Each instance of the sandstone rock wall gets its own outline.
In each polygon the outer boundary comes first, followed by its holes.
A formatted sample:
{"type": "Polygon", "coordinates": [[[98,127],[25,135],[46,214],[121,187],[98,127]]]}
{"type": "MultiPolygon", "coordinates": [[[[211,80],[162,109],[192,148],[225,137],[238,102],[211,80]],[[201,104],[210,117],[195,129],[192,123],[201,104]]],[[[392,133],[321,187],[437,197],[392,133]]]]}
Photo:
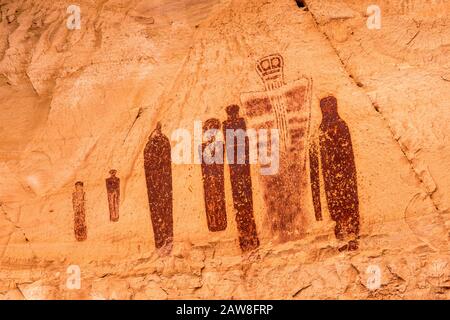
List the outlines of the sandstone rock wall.
{"type": "Polygon", "coordinates": [[[367,28],[369,1],[305,1],[306,8],[299,8],[295,1],[230,0],[214,1],[80,1],[81,29],[69,30],[66,25],[68,1],[2,1],[1,2],[0,43],[0,86],[1,103],[0,125],[0,225],[1,291],[4,298],[48,299],[243,298],[279,299],[332,298],[448,298],[449,278],[449,197],[447,120],[447,100],[450,75],[448,18],[450,2],[425,3],[417,1],[379,1],[382,17],[380,30],[367,28]],[[172,163],[173,187],[173,251],[156,250],[147,194],[143,151],[158,121],[174,147],[173,132],[182,128],[194,133],[195,123],[212,118],[225,121],[227,105],[238,104],[245,116],[245,97],[249,93],[261,98],[266,88],[255,67],[260,59],[276,53],[284,60],[284,87],[293,86],[301,79],[311,79],[309,130],[302,137],[307,153],[318,133],[322,117],[319,101],[329,95],[336,96],[339,114],[349,128],[353,148],[358,189],[360,224],[359,249],[339,252],[342,242],[337,239],[322,190],[323,221],[316,221],[310,186],[309,156],[302,176],[307,182],[296,190],[280,191],[279,198],[302,193],[302,204],[296,220],[302,231],[299,237],[281,240],[271,226],[271,213],[258,165],[251,165],[254,218],[260,245],[254,252],[241,252],[229,167],[224,166],[227,230],[210,233],[205,212],[201,165],[172,163]],[[87,240],[75,241],[72,195],[76,181],[83,181],[86,198],[87,240]],[[110,222],[105,182],[110,169],[116,169],[121,180],[120,221],[110,222]],[[76,265],[81,271],[81,289],[70,289],[68,267],[76,265]],[[375,289],[370,285],[373,267],[380,272],[380,286],[375,289]]]}

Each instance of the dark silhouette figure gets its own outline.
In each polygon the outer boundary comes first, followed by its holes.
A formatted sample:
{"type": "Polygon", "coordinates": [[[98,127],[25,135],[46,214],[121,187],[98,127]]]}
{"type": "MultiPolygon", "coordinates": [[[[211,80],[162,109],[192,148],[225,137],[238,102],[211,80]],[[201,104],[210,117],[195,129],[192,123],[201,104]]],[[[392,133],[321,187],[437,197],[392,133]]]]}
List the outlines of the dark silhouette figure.
{"type": "Polygon", "coordinates": [[[256,228],[253,212],[252,185],[250,172],[249,149],[249,141],[247,136],[243,139],[239,139],[238,135],[246,132],[246,124],[244,118],[239,117],[239,106],[232,105],[225,108],[229,118],[223,122],[223,129],[226,142],[227,156],[230,169],[230,175],[234,208],[236,212],[236,219],[239,235],[239,241],[242,251],[248,251],[256,249],[259,245],[259,241],[256,228]],[[233,141],[229,141],[229,131],[227,135],[227,130],[235,130],[233,136],[233,141]]]}
{"type": "Polygon", "coordinates": [[[75,183],[75,190],[72,195],[72,199],[74,215],[74,229],[75,237],[77,241],[83,241],[87,239],[86,215],[85,210],[85,193],[83,189],[83,182],[79,181],[75,183]]]}
{"type": "Polygon", "coordinates": [[[106,179],[106,184],[108,200],[110,216],[110,221],[115,222],[119,220],[120,193],[120,178],[116,177],[117,171],[113,169],[109,171],[110,177],[106,179]]]}
{"type": "Polygon", "coordinates": [[[359,203],[357,185],[357,176],[351,137],[347,124],[340,117],[337,110],[337,101],[335,97],[329,96],[321,100],[320,105],[322,112],[322,122],[319,128],[319,146],[315,143],[311,146],[310,151],[311,183],[314,207],[317,220],[322,220],[322,216],[320,200],[320,168],[322,171],[326,198],[328,207],[332,220],[336,222],[335,231],[336,238],[340,240],[347,240],[349,243],[339,250],[355,250],[359,247],[357,241],[359,234],[360,223],[359,208],[359,203]],[[320,150],[320,165],[319,162],[319,148],[320,150]]]}
{"type": "Polygon", "coordinates": [[[171,156],[171,148],[169,140],[161,131],[161,125],[159,122],[156,128],[149,137],[149,141],[146,146],[144,152],[144,163],[148,196],[150,213],[153,227],[155,243],[156,248],[167,248],[170,252],[173,242],[173,202],[172,179],[171,156]]]}
{"type": "MultiPolygon", "coordinates": [[[[223,141],[216,141],[215,134],[211,134],[206,142],[202,143],[201,150],[200,148],[202,162],[201,166],[202,170],[202,175],[204,190],[204,197],[207,220],[209,230],[213,232],[221,231],[225,230],[227,226],[227,222],[225,198],[224,177],[224,165],[223,161],[224,157],[223,141]],[[218,155],[219,161],[214,161],[218,155]],[[221,152],[221,154],[217,154],[217,152],[221,152]]],[[[221,124],[219,120],[215,119],[208,119],[203,126],[203,133],[208,132],[210,130],[220,130],[221,124]]]]}

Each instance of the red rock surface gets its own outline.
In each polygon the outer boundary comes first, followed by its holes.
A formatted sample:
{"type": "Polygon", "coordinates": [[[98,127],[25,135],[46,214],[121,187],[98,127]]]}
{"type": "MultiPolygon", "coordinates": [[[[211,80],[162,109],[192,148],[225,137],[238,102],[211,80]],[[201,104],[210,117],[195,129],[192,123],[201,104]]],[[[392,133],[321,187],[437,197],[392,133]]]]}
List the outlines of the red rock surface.
{"type": "MultiPolygon", "coordinates": [[[[369,29],[366,22],[374,16],[366,11],[372,1],[346,1],[305,0],[306,8],[299,8],[294,0],[225,0],[79,1],[81,29],[70,30],[67,26],[67,1],[24,0],[0,0],[0,299],[143,299],[212,298],[223,299],[450,299],[449,233],[450,181],[450,146],[448,142],[450,67],[449,1],[378,1],[381,14],[380,29],[369,29]],[[262,97],[266,88],[255,67],[259,59],[274,54],[282,56],[284,63],[282,88],[290,88],[307,78],[311,80],[309,131],[303,136],[305,167],[298,174],[306,183],[291,184],[298,187],[270,189],[281,217],[280,228],[287,228],[283,217],[294,209],[294,223],[301,232],[280,238],[270,221],[273,216],[258,165],[251,165],[253,214],[260,247],[242,253],[228,164],[224,167],[227,226],[224,231],[209,232],[205,210],[201,165],[172,163],[173,191],[173,246],[156,250],[144,169],[144,149],[158,122],[174,147],[173,133],[180,128],[193,133],[195,122],[217,117],[221,123],[227,119],[226,106],[238,104],[249,126],[252,121],[245,113],[245,96],[262,97]],[[332,95],[337,98],[339,115],[347,125],[352,142],[359,206],[359,249],[338,251],[347,242],[336,238],[321,176],[322,221],[316,221],[310,186],[309,147],[317,137],[322,119],[320,99],[332,95]],[[76,181],[83,181],[86,241],[76,241],[72,197],[76,181]],[[120,179],[120,219],[111,222],[105,180],[113,168],[120,179]],[[299,211],[290,205],[291,197],[302,194],[299,211]],[[79,283],[72,282],[80,270],[79,283]]],[[[291,181],[298,176],[288,170],[285,179],[291,181]]]]}

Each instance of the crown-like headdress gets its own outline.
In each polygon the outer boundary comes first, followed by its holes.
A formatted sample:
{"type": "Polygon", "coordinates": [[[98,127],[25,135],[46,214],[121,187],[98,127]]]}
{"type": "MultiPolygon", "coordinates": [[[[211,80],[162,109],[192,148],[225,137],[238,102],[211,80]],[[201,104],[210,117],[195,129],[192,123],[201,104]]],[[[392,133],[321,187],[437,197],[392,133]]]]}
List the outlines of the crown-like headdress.
{"type": "Polygon", "coordinates": [[[284,77],[283,73],[284,61],[282,56],[278,54],[273,54],[259,60],[257,63],[256,69],[259,75],[267,87],[271,84],[284,84],[284,77]]]}

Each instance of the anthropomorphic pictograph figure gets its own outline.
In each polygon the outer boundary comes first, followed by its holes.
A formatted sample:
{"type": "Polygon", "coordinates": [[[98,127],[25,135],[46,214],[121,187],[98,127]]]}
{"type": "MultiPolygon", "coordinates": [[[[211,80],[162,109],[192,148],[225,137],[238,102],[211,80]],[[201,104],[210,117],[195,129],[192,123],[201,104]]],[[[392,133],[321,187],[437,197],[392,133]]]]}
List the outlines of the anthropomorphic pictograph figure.
{"type": "Polygon", "coordinates": [[[322,174],[327,205],[332,220],[336,222],[335,229],[336,239],[348,242],[345,246],[341,247],[340,250],[356,250],[358,247],[358,240],[360,225],[359,204],[357,182],[357,175],[351,138],[349,129],[347,125],[338,113],[337,102],[336,98],[332,96],[328,96],[320,101],[320,105],[322,113],[322,121],[319,128],[318,137],[318,142],[314,141],[310,147],[310,172],[312,193],[316,219],[319,221],[322,220],[322,210],[320,200],[320,174],[322,174]]]}
{"type": "Polygon", "coordinates": [[[120,178],[116,177],[117,171],[113,169],[109,171],[110,177],[106,179],[106,187],[107,191],[108,201],[110,216],[110,221],[117,222],[119,219],[120,194],[120,178]]]}
{"type": "Polygon", "coordinates": [[[75,183],[75,190],[72,195],[72,199],[74,215],[74,229],[75,237],[77,241],[83,241],[87,239],[86,215],[85,208],[85,193],[83,189],[84,184],[80,181],[75,183]]]}
{"type": "Polygon", "coordinates": [[[262,187],[266,211],[266,221],[265,225],[271,231],[274,242],[285,242],[300,239],[306,234],[307,227],[305,218],[306,214],[305,205],[308,185],[307,181],[306,164],[311,105],[312,79],[305,77],[286,83],[284,77],[284,71],[285,61],[281,54],[271,54],[258,60],[256,64],[256,70],[264,85],[265,91],[242,93],[241,98],[244,114],[249,126],[253,129],[277,130],[279,137],[279,170],[272,174],[259,176],[258,180],[262,187]]]}
{"type": "Polygon", "coordinates": [[[202,162],[201,166],[204,192],[204,198],[208,227],[211,232],[224,231],[227,226],[227,222],[225,198],[224,177],[224,152],[223,141],[217,141],[217,133],[220,133],[221,125],[219,119],[208,119],[203,126],[203,131],[206,136],[207,141],[202,144],[200,149],[202,162]]]}
{"type": "Polygon", "coordinates": [[[233,202],[236,215],[236,219],[239,236],[239,241],[242,251],[250,251],[259,247],[259,239],[257,233],[253,210],[252,184],[250,171],[249,148],[249,142],[248,137],[241,139],[239,135],[246,132],[246,124],[244,118],[239,116],[239,106],[235,105],[231,105],[226,108],[228,116],[227,120],[223,122],[223,127],[227,151],[227,160],[229,164],[232,189],[233,202]]]}
{"type": "Polygon", "coordinates": [[[156,128],[150,136],[144,151],[144,163],[149,206],[154,234],[155,246],[159,249],[163,248],[171,252],[173,241],[173,200],[171,154],[171,148],[169,140],[161,131],[161,125],[159,122],[156,128]]]}

